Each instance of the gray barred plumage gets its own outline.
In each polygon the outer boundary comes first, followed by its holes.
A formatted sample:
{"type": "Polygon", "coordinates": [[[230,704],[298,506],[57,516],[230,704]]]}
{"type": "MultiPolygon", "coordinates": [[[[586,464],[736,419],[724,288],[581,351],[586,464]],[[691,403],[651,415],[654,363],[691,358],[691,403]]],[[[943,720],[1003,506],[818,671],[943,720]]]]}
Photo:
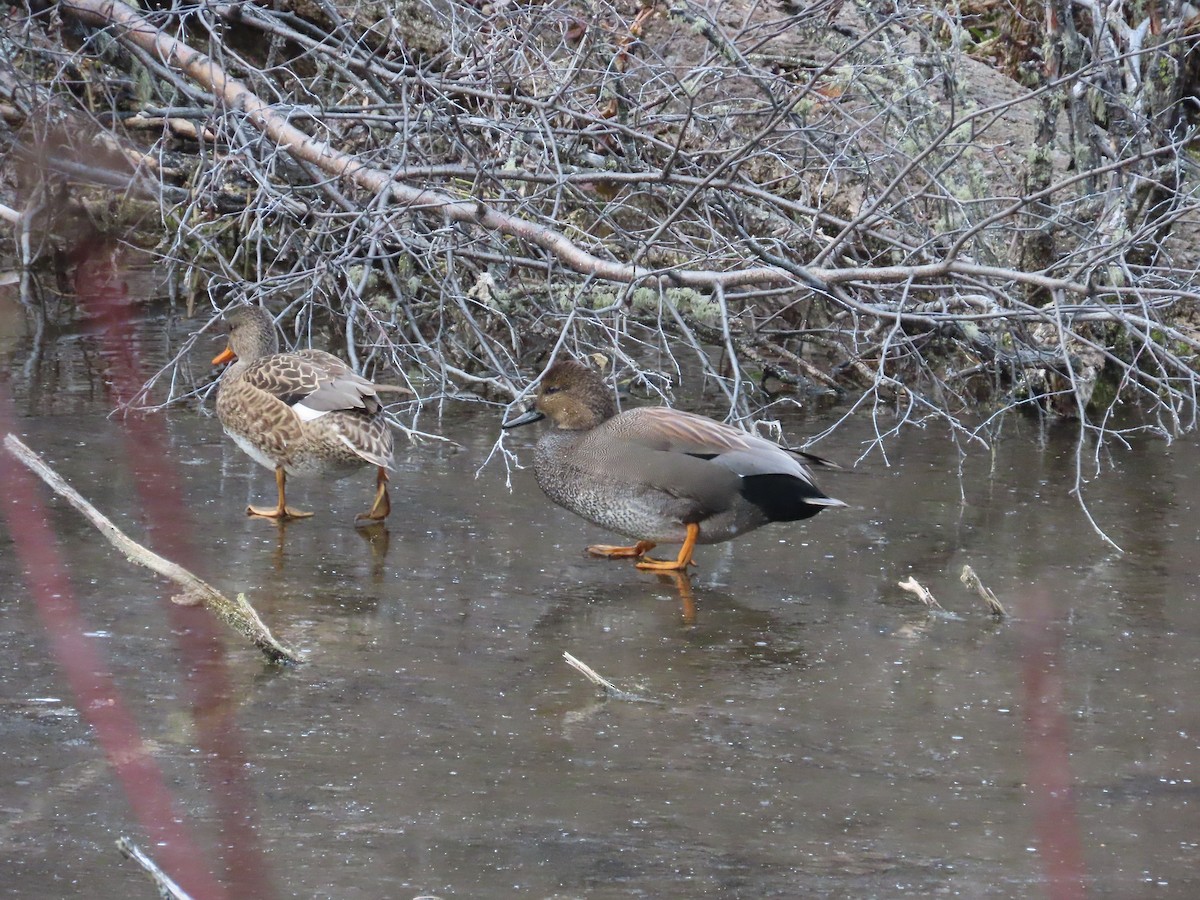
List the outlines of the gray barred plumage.
{"type": "Polygon", "coordinates": [[[612,392],[598,373],[573,360],[563,360],[550,367],[542,378],[533,411],[508,424],[508,428],[546,416],[555,424],[536,445],[534,465],[536,480],[550,499],[597,525],[638,540],[637,547],[591,547],[597,555],[638,558],[641,569],[682,570],[689,564],[693,546],[728,540],[773,521],[796,521],[845,504],[822,493],[801,458],[819,464],[831,465],[817,457],[787,449],[763,438],[701,416],[664,407],[637,408],[618,413],[612,392]],[[644,554],[657,543],[683,543],[675,561],[651,560],[644,554]]]}

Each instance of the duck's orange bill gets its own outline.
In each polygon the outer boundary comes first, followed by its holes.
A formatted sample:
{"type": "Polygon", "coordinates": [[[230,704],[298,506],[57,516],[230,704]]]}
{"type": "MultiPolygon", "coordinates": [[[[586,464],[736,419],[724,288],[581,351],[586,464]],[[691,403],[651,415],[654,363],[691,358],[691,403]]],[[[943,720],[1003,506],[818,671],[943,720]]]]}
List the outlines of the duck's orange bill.
{"type": "Polygon", "coordinates": [[[233,361],[236,357],[233,351],[228,347],[212,360],[212,365],[221,365],[233,361]]]}

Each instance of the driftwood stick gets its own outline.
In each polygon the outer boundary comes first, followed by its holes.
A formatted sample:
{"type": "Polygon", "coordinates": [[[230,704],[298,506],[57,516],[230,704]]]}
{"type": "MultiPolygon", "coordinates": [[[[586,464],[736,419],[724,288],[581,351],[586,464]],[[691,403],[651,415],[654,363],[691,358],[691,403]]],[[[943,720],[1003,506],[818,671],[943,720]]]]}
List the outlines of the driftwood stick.
{"type": "Polygon", "coordinates": [[[163,871],[146,853],[126,836],[122,836],[116,843],[118,850],[127,858],[131,859],[141,866],[156,884],[159,897],[169,900],[191,900],[190,896],[163,871]]]}
{"type": "Polygon", "coordinates": [[[564,651],[563,657],[566,662],[586,677],[591,682],[602,689],[607,695],[616,699],[635,701],[641,701],[646,699],[638,695],[622,690],[609,680],[603,677],[591,667],[568,652],[564,651]]]}
{"type": "Polygon", "coordinates": [[[965,564],[959,579],[969,590],[975,591],[988,607],[991,614],[998,619],[1007,617],[1007,611],[991,589],[985,586],[974,571],[971,566],[965,564]]]}
{"type": "Polygon", "coordinates": [[[568,652],[564,651],[562,656],[566,662],[586,677],[591,682],[609,693],[619,693],[620,689],[613,683],[599,674],[592,668],[568,652]]]}
{"type": "Polygon", "coordinates": [[[202,603],[220,619],[247,638],[273,663],[298,663],[302,661],[296,653],[277,641],[242,594],[233,601],[183,567],[154,553],[131,539],[86,500],[35,453],[10,432],[4,439],[6,449],[44,481],[51,489],[64,498],[97,528],[101,534],[132,562],[146,567],[181,586],[184,594],[175,601],[187,604],[202,603]]]}
{"type": "Polygon", "coordinates": [[[943,608],[931,592],[917,581],[914,577],[910,576],[905,580],[898,582],[898,587],[913,595],[928,608],[933,609],[942,610],[943,608]]]}

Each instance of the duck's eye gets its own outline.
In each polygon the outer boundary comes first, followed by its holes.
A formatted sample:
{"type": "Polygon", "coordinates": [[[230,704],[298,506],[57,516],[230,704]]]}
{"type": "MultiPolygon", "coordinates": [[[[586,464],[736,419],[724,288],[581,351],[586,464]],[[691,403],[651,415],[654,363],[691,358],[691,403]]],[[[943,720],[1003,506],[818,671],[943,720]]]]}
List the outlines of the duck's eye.
{"type": "Polygon", "coordinates": [[[543,387],[542,394],[547,395],[554,394],[560,392],[560,387],[551,385],[543,387]]]}

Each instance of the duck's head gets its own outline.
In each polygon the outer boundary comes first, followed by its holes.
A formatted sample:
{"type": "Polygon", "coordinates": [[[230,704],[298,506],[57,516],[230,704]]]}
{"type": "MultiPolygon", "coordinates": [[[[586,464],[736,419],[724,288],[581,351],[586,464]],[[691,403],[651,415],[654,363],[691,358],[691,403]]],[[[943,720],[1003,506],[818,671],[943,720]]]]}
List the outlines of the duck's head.
{"type": "Polygon", "coordinates": [[[574,360],[564,359],[553,364],[541,378],[533,409],[502,426],[507,429],[531,423],[544,417],[550,419],[556,427],[566,430],[587,430],[597,426],[618,413],[613,393],[599,373],[574,360]]]}
{"type": "Polygon", "coordinates": [[[228,334],[228,344],[225,350],[212,360],[212,365],[220,365],[236,360],[247,362],[278,352],[278,342],[272,316],[265,308],[254,306],[238,306],[224,314],[224,327],[228,334]]]}

